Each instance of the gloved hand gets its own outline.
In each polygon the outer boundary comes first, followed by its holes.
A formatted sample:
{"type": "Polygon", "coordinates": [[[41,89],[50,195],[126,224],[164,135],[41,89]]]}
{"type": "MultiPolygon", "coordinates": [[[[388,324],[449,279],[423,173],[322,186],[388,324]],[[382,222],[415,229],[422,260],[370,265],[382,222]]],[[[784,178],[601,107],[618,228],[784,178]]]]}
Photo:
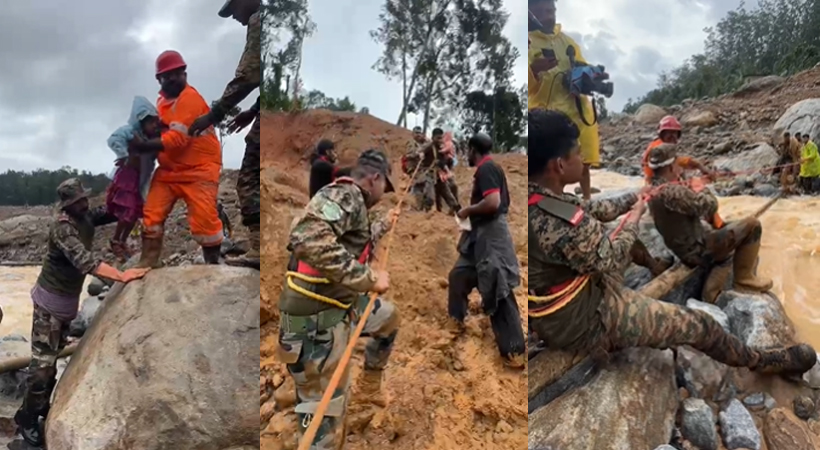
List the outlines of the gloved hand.
{"type": "Polygon", "coordinates": [[[131,269],[121,272],[114,267],[104,262],[103,262],[91,273],[94,275],[102,278],[106,278],[115,281],[126,283],[143,277],[151,268],[141,269],[131,269]]]}

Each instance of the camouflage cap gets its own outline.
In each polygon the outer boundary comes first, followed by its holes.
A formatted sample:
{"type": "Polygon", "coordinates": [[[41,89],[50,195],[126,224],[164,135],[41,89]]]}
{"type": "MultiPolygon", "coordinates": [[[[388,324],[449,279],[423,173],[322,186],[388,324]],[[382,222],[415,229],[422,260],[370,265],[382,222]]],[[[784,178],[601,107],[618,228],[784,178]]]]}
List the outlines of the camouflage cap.
{"type": "Polygon", "coordinates": [[[674,144],[665,143],[652,148],[649,153],[648,162],[649,169],[658,169],[672,165],[677,157],[677,146],[674,144]]]}
{"type": "Polygon", "coordinates": [[[84,188],[81,181],[77,178],[72,178],[62,182],[57,189],[57,193],[60,200],[58,208],[63,209],[73,204],[82,199],[88,198],[92,190],[84,188]]]}
{"type": "Polygon", "coordinates": [[[394,187],[390,177],[392,172],[388,157],[381,151],[372,149],[363,152],[359,157],[357,163],[360,166],[364,166],[374,168],[380,171],[385,178],[386,182],[386,187],[385,192],[394,192],[394,187]]]}
{"type": "Polygon", "coordinates": [[[228,18],[232,16],[233,10],[232,8],[234,3],[234,0],[226,0],[226,1],[220,10],[219,9],[218,15],[223,18],[228,18]]]}

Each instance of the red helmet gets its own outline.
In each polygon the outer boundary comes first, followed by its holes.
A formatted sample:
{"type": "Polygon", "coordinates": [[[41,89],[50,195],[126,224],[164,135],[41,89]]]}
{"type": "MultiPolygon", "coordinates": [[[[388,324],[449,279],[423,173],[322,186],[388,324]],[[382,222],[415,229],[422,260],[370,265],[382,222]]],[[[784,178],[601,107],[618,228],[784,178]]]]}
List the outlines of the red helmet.
{"type": "Polygon", "coordinates": [[[178,52],[172,50],[168,50],[161,53],[156,60],[156,75],[158,75],[181,68],[185,68],[187,65],[182,57],[178,52]]]}
{"type": "Polygon", "coordinates": [[[659,133],[662,133],[664,131],[676,131],[680,133],[682,129],[680,122],[673,116],[669,115],[662,118],[659,124],[659,133]]]}

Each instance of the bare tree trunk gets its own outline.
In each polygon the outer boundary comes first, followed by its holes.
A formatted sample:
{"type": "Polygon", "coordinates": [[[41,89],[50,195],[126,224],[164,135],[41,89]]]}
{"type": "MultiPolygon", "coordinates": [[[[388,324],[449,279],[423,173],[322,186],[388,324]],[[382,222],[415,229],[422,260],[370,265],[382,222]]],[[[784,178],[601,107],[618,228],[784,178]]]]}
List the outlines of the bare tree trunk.
{"type": "MultiPolygon", "coordinates": [[[[407,76],[406,72],[407,68],[407,62],[406,58],[407,56],[406,47],[403,46],[402,51],[402,71],[403,93],[403,99],[405,103],[402,109],[406,111],[407,87],[407,76]]],[[[403,116],[403,124],[404,128],[407,128],[407,118],[405,113],[403,116]]]]}
{"type": "Polygon", "coordinates": [[[430,113],[432,101],[433,88],[435,83],[435,76],[430,76],[427,83],[425,112],[424,113],[423,131],[426,135],[428,129],[430,113]]]}

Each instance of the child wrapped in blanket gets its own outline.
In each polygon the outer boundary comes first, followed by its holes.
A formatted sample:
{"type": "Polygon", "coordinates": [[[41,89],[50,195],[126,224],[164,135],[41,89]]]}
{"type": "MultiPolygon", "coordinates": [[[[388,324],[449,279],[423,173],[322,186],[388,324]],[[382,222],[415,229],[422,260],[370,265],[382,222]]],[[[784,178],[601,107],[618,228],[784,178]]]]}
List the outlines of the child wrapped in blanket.
{"type": "Polygon", "coordinates": [[[121,262],[131,257],[132,252],[127,243],[128,238],[142,214],[144,201],[155,165],[156,154],[129,154],[128,143],[137,134],[145,140],[161,136],[161,125],[157,109],[146,97],[136,96],[133,102],[128,124],[116,130],[108,139],[108,145],[116,156],[115,164],[117,168],[112,181],[107,190],[106,203],[108,211],[119,219],[114,235],[110,243],[111,251],[121,262]]]}

